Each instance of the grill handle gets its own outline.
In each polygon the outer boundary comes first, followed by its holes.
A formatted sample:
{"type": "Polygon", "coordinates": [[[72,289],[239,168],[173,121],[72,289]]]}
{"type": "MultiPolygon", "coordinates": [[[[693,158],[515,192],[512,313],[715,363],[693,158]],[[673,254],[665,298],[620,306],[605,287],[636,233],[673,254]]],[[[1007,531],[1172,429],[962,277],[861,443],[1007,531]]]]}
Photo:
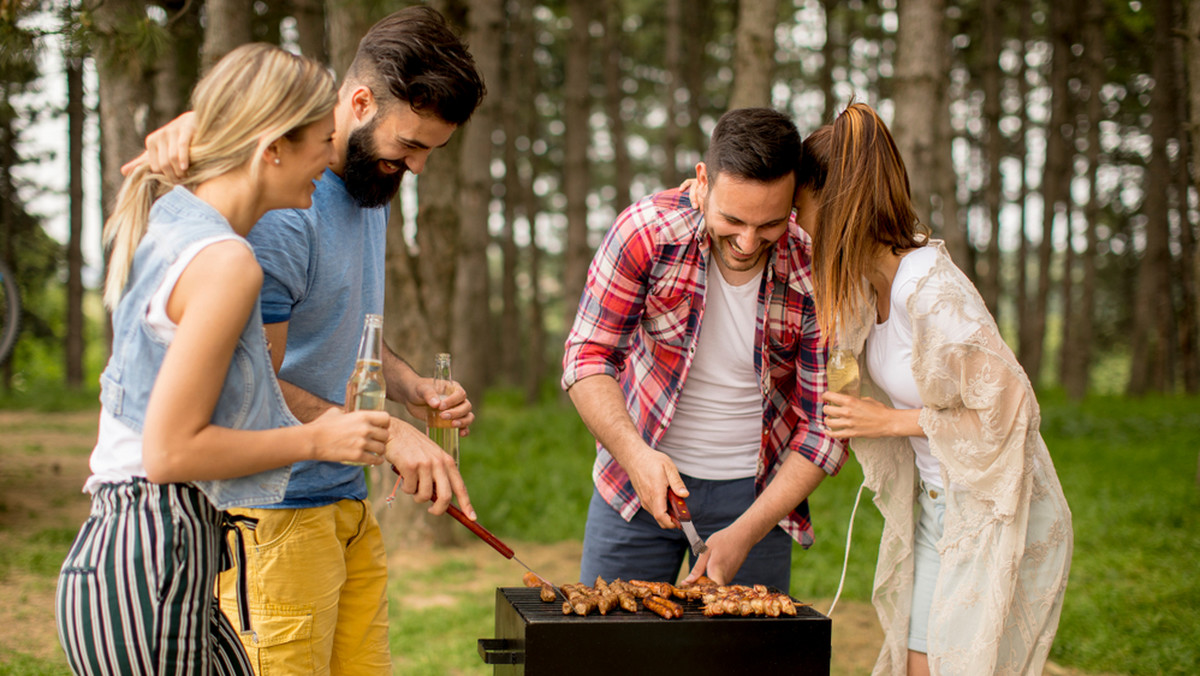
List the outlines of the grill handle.
{"type": "Polygon", "coordinates": [[[523,641],[511,639],[477,639],[478,651],[485,664],[498,665],[525,664],[525,654],[523,646],[523,641]]]}
{"type": "Polygon", "coordinates": [[[512,559],[515,552],[484,527],[466,517],[464,513],[451,503],[446,511],[449,514],[503,556],[508,559],[512,559]]]}
{"type": "MultiPolygon", "coordinates": [[[[447,513],[507,559],[513,559],[514,551],[501,541],[488,530],[469,518],[457,507],[452,502],[447,509],[447,513]]],[[[392,464],[391,470],[399,476],[399,470],[392,464]]],[[[431,496],[431,500],[437,500],[436,493],[431,496]]]]}

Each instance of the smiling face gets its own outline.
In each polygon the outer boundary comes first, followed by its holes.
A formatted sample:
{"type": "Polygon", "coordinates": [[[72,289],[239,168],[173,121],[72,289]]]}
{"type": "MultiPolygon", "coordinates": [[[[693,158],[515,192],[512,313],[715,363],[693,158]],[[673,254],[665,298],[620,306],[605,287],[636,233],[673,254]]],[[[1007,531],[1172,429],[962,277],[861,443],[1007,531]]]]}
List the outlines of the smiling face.
{"type": "Polygon", "coordinates": [[[334,116],[331,111],[325,118],[302,127],[289,137],[280,138],[276,143],[276,156],[279,161],[276,165],[268,165],[273,180],[269,189],[272,197],[269,208],[308,208],[312,202],[312,195],[315,190],[314,181],[319,180],[324,171],[333,161],[335,156],[333,140],[334,130],[334,116]]]}
{"type": "Polygon", "coordinates": [[[398,100],[389,106],[380,108],[369,95],[369,88],[366,96],[359,94],[360,100],[372,102],[359,104],[358,126],[348,134],[343,164],[335,169],[343,178],[348,192],[362,208],[382,207],[395,196],[405,172],[420,174],[433,150],[446,144],[457,127],[435,116],[418,113],[407,103],[398,100]]]}
{"type": "Polygon", "coordinates": [[[701,205],[716,264],[728,283],[737,284],[749,281],[765,266],[771,247],[785,234],[792,207],[794,177],[790,174],[770,182],[755,181],[728,174],[721,174],[718,180],[709,176],[702,162],[697,168],[698,190],[703,197],[701,205]]]}

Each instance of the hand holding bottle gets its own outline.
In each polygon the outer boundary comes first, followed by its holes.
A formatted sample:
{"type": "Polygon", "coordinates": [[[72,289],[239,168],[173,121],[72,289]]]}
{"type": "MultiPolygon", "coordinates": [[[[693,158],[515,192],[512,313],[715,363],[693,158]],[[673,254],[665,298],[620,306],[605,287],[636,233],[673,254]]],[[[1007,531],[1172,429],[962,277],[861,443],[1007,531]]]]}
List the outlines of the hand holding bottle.
{"type": "Polygon", "coordinates": [[[332,408],[305,426],[311,433],[313,459],[365,465],[377,465],[382,463],[389,435],[390,416],[384,411],[362,411],[346,413],[336,408],[332,408]]]}
{"type": "Polygon", "coordinates": [[[475,418],[472,405],[462,385],[456,381],[449,381],[449,387],[439,391],[439,386],[435,378],[420,378],[413,386],[404,402],[409,413],[419,420],[428,421],[431,414],[458,429],[460,436],[467,436],[469,429],[475,418]]]}

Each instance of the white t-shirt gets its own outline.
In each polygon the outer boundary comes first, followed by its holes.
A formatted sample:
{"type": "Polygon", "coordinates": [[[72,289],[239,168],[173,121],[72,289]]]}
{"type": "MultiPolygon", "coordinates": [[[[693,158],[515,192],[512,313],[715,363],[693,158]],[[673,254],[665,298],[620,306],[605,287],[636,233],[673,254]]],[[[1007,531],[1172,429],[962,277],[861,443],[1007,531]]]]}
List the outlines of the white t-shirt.
{"type": "Polygon", "coordinates": [[[755,476],[761,440],[763,401],[754,365],[754,346],[757,311],[757,299],[762,273],[742,285],[732,286],[726,282],[709,255],[705,312],[697,342],[697,347],[672,419],[657,448],[672,458],[681,473],[705,480],[739,479],[755,476]]]}
{"type": "MultiPolygon", "coordinates": [[[[872,379],[888,396],[896,409],[920,409],[922,405],[912,371],[913,333],[906,302],[916,289],[917,282],[928,273],[936,261],[937,251],[932,247],[923,247],[910,252],[902,258],[891,287],[889,316],[886,321],[874,325],[866,342],[867,364],[872,379]]],[[[916,456],[916,465],[922,480],[933,488],[944,489],[939,462],[930,452],[928,440],[924,437],[909,437],[916,456]]]]}
{"type": "MultiPolygon", "coordinates": [[[[97,443],[91,455],[89,463],[92,474],[85,483],[83,491],[93,493],[102,483],[115,483],[127,481],[134,477],[146,477],[142,454],[142,435],[102,408],[99,421],[97,443]]],[[[177,326],[167,315],[166,306],[172,292],[184,270],[201,250],[212,244],[229,239],[241,239],[232,235],[223,235],[197,241],[185,248],[167,270],[161,285],[151,298],[147,312],[147,324],[154,333],[168,344],[173,340],[177,326]]]]}

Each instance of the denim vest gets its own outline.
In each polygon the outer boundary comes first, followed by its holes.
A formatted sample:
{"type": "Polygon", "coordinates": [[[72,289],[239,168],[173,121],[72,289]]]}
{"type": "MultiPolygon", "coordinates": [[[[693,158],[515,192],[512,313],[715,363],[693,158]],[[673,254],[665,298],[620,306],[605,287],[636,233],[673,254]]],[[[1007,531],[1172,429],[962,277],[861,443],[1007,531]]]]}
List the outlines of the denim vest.
{"type": "MultiPolygon", "coordinates": [[[[113,315],[113,353],[101,377],[101,402],[107,411],[135,431],[142,433],[150,395],[168,346],[145,322],[150,300],[163,281],[166,271],[188,245],[206,238],[234,234],[230,225],[215,209],[181,186],[154,202],[146,234],[138,246],[123,295],[113,315]]],[[[262,430],[301,424],[289,412],[275,377],[267,347],[259,305],[257,301],[235,347],[210,423],[231,429],[262,430]]],[[[247,476],[223,480],[193,482],[218,509],[278,502],[284,496],[291,471],[290,465],[247,476]]]]}

